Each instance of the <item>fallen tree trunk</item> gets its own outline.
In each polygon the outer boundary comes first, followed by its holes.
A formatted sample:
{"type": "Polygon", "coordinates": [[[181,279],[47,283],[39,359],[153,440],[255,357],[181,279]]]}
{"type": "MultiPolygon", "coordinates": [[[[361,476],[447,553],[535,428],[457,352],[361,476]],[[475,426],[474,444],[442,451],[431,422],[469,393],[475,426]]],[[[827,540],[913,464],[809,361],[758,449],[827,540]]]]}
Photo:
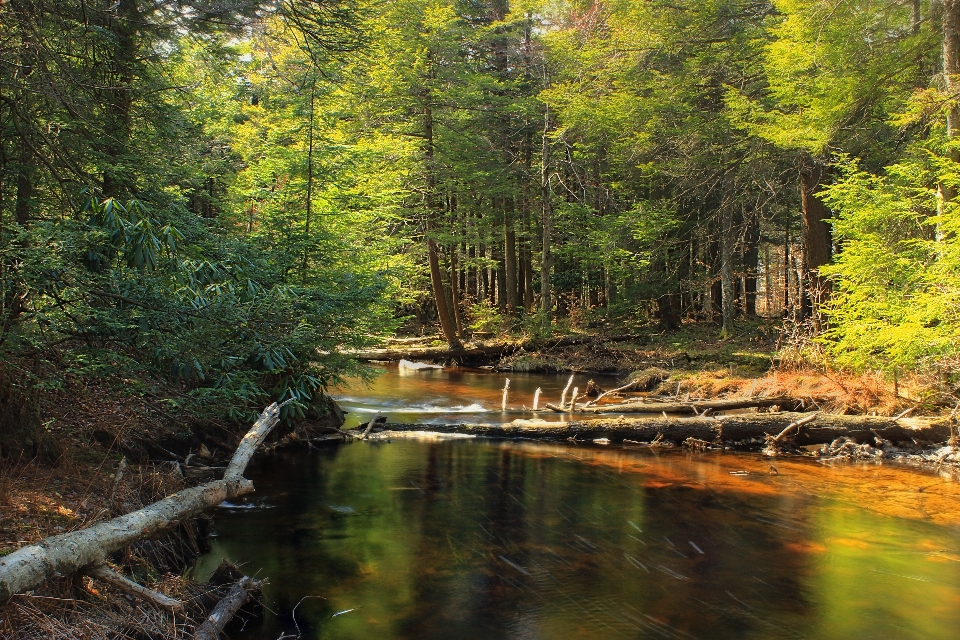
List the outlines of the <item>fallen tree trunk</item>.
{"type": "Polygon", "coordinates": [[[745,408],[778,406],[794,409],[799,408],[804,402],[800,399],[789,396],[773,396],[769,397],[739,398],[735,399],[686,402],[641,402],[623,403],[580,408],[574,412],[602,414],[611,413],[654,413],[681,414],[685,413],[698,415],[706,410],[720,411],[745,408]]]}
{"type": "Polygon", "coordinates": [[[538,340],[515,343],[508,343],[488,345],[478,345],[456,349],[451,349],[445,346],[437,347],[393,347],[352,352],[345,353],[362,361],[397,361],[403,359],[466,359],[482,357],[491,357],[507,355],[521,351],[534,351],[542,349],[569,346],[597,341],[602,342],[621,342],[642,339],[646,336],[632,335],[610,337],[590,336],[568,336],[552,340],[538,340]]]}
{"type": "Polygon", "coordinates": [[[194,640],[217,640],[225,627],[244,604],[249,601],[251,593],[260,590],[261,582],[244,575],[230,590],[227,594],[215,607],[201,625],[197,627],[194,636],[194,640]]]}
{"type": "MultiPolygon", "coordinates": [[[[518,438],[552,440],[580,439],[585,440],[606,438],[614,444],[626,440],[649,442],[659,437],[680,444],[688,438],[710,442],[719,441],[732,442],[753,439],[765,440],[768,434],[778,434],[795,422],[808,418],[810,414],[788,412],[744,414],[714,418],[695,417],[691,418],[604,418],[572,422],[517,421],[505,424],[453,424],[449,425],[387,424],[384,428],[386,432],[423,431],[463,434],[506,439],[518,438]]],[[[829,443],[841,436],[871,442],[877,436],[892,441],[908,441],[943,442],[951,436],[947,421],[909,420],[867,416],[844,416],[819,413],[808,423],[803,424],[794,440],[801,445],[829,443]]]]}
{"type": "Polygon", "coordinates": [[[77,531],[50,537],[36,544],[21,548],[0,559],[0,602],[19,592],[36,588],[52,577],[69,575],[81,570],[103,565],[109,554],[119,550],[140,539],[154,536],[225,501],[253,492],[253,483],[241,476],[254,451],[279,420],[280,406],[274,403],[267,407],[242,441],[227,469],[224,478],[183,490],[139,510],[77,531]]]}

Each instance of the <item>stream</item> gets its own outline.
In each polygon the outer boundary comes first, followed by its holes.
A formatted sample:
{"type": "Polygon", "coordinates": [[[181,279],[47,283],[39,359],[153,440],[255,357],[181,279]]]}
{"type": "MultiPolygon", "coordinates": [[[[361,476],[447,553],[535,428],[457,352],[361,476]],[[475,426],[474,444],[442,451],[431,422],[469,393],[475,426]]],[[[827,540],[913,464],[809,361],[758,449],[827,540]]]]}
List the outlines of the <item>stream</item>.
{"type": "MultiPolygon", "coordinates": [[[[211,552],[199,561],[194,576],[204,580],[224,557],[241,565],[245,573],[267,578],[264,615],[231,632],[230,638],[426,639],[705,638],[955,638],[960,620],[960,485],[944,478],[883,464],[827,464],[801,459],[763,459],[757,454],[718,452],[694,454],[682,450],[457,439],[352,442],[309,450],[284,450],[256,457],[246,473],[258,490],[243,503],[224,503],[216,512],[211,552]]],[[[520,417],[538,385],[548,401],[556,401],[569,376],[508,375],[473,371],[420,371],[414,376],[389,369],[371,385],[339,390],[355,424],[382,410],[395,421],[501,420],[500,399],[504,377],[511,377],[510,419],[520,417]]]]}

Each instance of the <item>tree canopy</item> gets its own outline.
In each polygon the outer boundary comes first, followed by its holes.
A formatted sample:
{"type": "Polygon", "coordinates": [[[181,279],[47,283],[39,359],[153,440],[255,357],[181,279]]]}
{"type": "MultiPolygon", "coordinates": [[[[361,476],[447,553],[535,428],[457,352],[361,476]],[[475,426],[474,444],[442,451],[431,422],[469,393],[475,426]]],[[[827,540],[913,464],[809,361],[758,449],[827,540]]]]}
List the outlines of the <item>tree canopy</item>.
{"type": "Polygon", "coordinates": [[[120,0],[116,2],[9,0],[0,4],[0,353],[33,360],[36,380],[52,385],[73,373],[152,376],[178,386],[209,415],[241,415],[271,396],[299,399],[286,410],[296,416],[320,389],[350,369],[348,352],[405,326],[436,324],[454,347],[478,332],[507,331],[530,333],[655,323],[670,331],[686,320],[715,321],[721,334],[732,335],[739,319],[763,316],[806,327],[839,365],[860,369],[898,366],[957,373],[960,271],[956,237],[958,31],[960,8],[953,0],[857,1],[410,0],[206,1],[120,0]]]}

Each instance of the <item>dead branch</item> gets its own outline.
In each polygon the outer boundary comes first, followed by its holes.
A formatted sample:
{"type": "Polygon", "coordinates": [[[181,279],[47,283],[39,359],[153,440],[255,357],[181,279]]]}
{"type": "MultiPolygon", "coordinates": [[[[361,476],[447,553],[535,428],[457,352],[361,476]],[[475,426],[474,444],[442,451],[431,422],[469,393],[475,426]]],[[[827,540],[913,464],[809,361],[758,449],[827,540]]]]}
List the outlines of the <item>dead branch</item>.
{"type": "Polygon", "coordinates": [[[194,640],[217,640],[226,625],[234,616],[241,607],[249,601],[251,593],[257,591],[261,588],[261,582],[244,575],[230,590],[227,594],[215,607],[201,625],[197,627],[194,636],[194,640]]]}

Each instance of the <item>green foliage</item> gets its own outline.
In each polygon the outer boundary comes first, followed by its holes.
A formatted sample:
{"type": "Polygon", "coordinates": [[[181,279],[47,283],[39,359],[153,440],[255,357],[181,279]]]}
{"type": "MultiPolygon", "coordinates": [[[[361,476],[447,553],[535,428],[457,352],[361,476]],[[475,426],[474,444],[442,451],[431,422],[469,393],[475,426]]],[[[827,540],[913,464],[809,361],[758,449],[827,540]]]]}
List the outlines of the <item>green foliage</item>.
{"type": "Polygon", "coordinates": [[[924,146],[896,165],[890,165],[880,176],[858,169],[850,159],[841,165],[841,178],[825,190],[825,199],[837,213],[832,227],[843,247],[834,264],[824,270],[834,281],[834,293],[828,307],[830,326],[822,341],[840,364],[855,368],[940,370],[945,366],[954,369],[960,350],[960,273],[960,212],[955,201],[944,204],[938,196],[937,183],[957,185],[960,175],[956,163],[924,146]]]}

